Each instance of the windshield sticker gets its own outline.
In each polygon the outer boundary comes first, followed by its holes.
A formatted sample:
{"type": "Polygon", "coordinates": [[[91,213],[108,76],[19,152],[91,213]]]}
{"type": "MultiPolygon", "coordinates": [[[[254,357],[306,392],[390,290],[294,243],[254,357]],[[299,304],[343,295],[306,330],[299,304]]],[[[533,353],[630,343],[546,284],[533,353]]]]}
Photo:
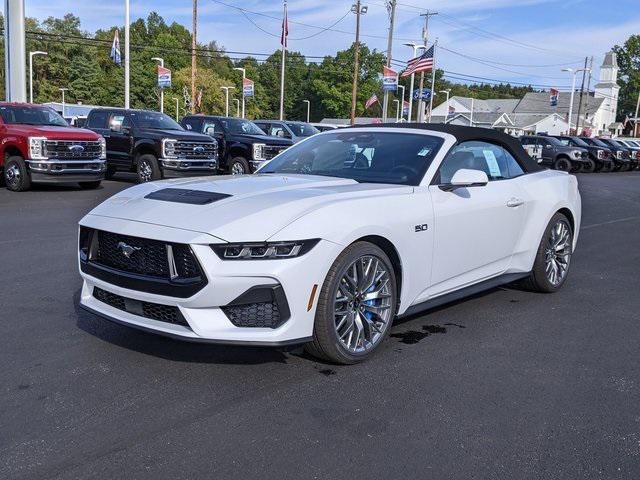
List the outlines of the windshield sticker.
{"type": "Polygon", "coordinates": [[[494,152],[491,150],[482,150],[489,169],[490,175],[493,177],[501,177],[501,173],[494,152]]]}

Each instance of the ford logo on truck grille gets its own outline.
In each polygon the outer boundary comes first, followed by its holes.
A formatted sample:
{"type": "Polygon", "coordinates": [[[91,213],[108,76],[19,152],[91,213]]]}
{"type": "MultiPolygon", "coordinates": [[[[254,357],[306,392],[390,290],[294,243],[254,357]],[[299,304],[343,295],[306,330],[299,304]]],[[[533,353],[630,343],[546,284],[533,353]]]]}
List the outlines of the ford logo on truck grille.
{"type": "Polygon", "coordinates": [[[202,146],[195,146],[193,149],[194,153],[196,153],[201,154],[205,152],[205,148],[202,146]]]}
{"type": "Polygon", "coordinates": [[[72,145],[67,148],[73,153],[80,153],[84,152],[85,148],[81,145],[72,145]]]}

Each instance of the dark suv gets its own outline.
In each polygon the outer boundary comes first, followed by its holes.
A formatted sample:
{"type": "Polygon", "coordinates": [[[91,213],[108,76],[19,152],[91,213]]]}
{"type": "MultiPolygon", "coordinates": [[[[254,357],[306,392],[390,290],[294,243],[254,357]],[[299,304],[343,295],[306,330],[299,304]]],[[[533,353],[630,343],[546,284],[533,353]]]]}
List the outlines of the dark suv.
{"type": "Polygon", "coordinates": [[[586,142],[579,137],[573,136],[554,136],[554,138],[558,139],[563,145],[577,147],[587,149],[589,157],[595,164],[595,172],[609,172],[613,170],[613,159],[611,158],[611,154],[608,148],[604,148],[600,146],[590,144],[586,142]]]}
{"type": "Polygon", "coordinates": [[[266,135],[260,128],[251,121],[242,118],[198,115],[191,115],[183,118],[181,123],[187,129],[195,132],[204,133],[211,136],[217,141],[219,150],[219,162],[220,168],[224,173],[239,174],[253,173],[265,162],[271,159],[294,143],[290,140],[266,135]]]}
{"type": "Polygon", "coordinates": [[[584,141],[589,144],[600,148],[607,149],[609,153],[609,157],[613,163],[613,171],[625,171],[631,169],[631,163],[630,156],[626,149],[610,145],[596,138],[584,137],[579,137],[584,141]]]}
{"type": "Polygon", "coordinates": [[[616,154],[616,155],[629,160],[628,164],[623,164],[621,168],[622,171],[631,170],[635,169],[638,164],[638,160],[636,154],[634,150],[628,146],[614,139],[606,138],[599,138],[598,140],[604,143],[612,149],[616,154]]]}
{"type": "Polygon", "coordinates": [[[186,131],[182,126],[163,113],[142,110],[112,109],[92,109],[88,115],[86,127],[105,137],[107,154],[107,178],[112,177],[116,171],[137,172],[139,181],[146,182],[163,178],[202,175],[214,175],[217,171],[217,143],[209,136],[186,131]]]}
{"type": "Polygon", "coordinates": [[[595,162],[589,158],[587,149],[574,146],[566,145],[554,137],[544,136],[535,136],[525,135],[518,138],[523,146],[540,146],[542,159],[541,164],[555,169],[569,172],[593,172],[595,168],[595,162]]]}

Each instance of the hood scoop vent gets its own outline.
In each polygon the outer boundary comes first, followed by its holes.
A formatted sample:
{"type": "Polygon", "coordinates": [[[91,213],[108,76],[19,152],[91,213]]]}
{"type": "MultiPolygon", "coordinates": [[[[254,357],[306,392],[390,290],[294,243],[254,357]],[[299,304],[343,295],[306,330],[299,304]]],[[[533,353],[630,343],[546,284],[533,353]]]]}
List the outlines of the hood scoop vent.
{"type": "Polygon", "coordinates": [[[165,188],[148,194],[143,198],[170,202],[197,205],[206,205],[223,199],[232,196],[228,194],[176,188],[165,188]]]}

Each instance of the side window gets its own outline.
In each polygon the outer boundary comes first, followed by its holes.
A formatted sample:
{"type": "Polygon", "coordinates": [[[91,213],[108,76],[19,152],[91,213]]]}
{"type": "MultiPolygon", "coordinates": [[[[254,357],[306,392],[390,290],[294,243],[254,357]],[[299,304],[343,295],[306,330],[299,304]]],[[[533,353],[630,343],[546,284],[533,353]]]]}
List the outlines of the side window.
{"type": "Polygon", "coordinates": [[[524,172],[513,156],[506,150],[503,147],[485,142],[475,141],[468,141],[460,144],[454,147],[443,161],[439,169],[439,183],[443,184],[450,183],[453,176],[459,169],[468,169],[479,170],[485,172],[490,181],[500,180],[512,178],[522,175],[524,172]]]}
{"type": "Polygon", "coordinates": [[[131,127],[131,120],[127,115],[119,113],[111,115],[109,122],[109,128],[114,129],[120,129],[123,127],[131,127]]]}
{"type": "Polygon", "coordinates": [[[277,124],[272,124],[269,129],[269,133],[267,133],[271,136],[286,136],[286,132],[282,126],[277,124]],[[279,132],[283,132],[284,133],[279,133],[279,132]]]}
{"type": "Polygon", "coordinates": [[[183,119],[183,122],[186,129],[189,130],[196,132],[200,132],[199,128],[200,120],[200,119],[192,117],[191,118],[187,118],[183,119]]]}
{"type": "Polygon", "coordinates": [[[87,127],[92,128],[100,128],[102,129],[107,128],[107,122],[109,115],[107,111],[101,111],[93,111],[90,115],[87,122],[87,127]]]}
{"type": "Polygon", "coordinates": [[[215,133],[219,133],[223,132],[222,126],[221,125],[219,121],[215,119],[209,119],[211,120],[206,120],[203,122],[202,131],[204,133],[206,133],[209,128],[213,128],[213,129],[215,133]]]}

